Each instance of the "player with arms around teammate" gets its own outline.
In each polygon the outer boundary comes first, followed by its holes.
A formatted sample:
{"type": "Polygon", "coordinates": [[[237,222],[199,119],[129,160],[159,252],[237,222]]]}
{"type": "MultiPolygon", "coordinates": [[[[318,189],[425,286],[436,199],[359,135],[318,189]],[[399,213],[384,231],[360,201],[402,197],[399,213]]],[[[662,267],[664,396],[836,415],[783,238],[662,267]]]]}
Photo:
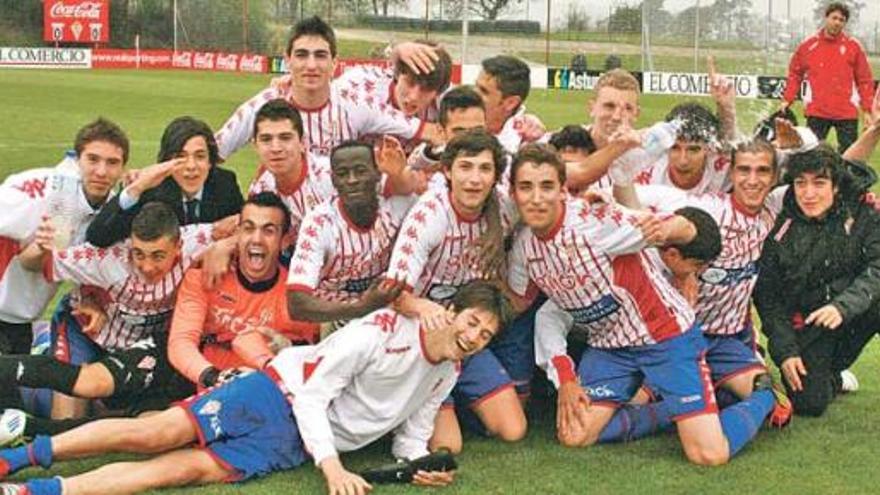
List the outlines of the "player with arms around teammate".
{"type": "Polygon", "coordinates": [[[689,243],[696,235],[695,226],[681,217],[673,216],[650,229],[630,212],[611,205],[593,206],[579,199],[566,199],[564,194],[565,168],[555,153],[548,148],[530,147],[521,151],[513,165],[514,197],[527,228],[518,234],[511,253],[509,284],[517,295],[528,298],[540,288],[559,309],[563,323],[574,324],[587,333],[589,346],[576,372],[566,353],[565,325],[541,329],[537,332],[558,332],[558,338],[543,338],[558,378],[560,398],[559,438],[565,446],[587,446],[601,440],[611,441],[616,432],[628,432],[620,423],[629,419],[619,408],[631,399],[644,379],[663,396],[653,416],[641,419],[659,424],[675,421],[688,460],[701,465],[724,464],[749,441],[774,404],[774,395],[768,390],[756,391],[747,399],[718,413],[712,388],[701,355],[706,345],[689,305],[642,252],[651,238],[671,244],[689,243]]]}
{"type": "MultiPolygon", "coordinates": [[[[426,455],[437,409],[456,382],[461,360],[480,351],[509,320],[509,302],[491,284],[476,282],[462,286],[453,299],[453,317],[446,325],[431,332],[422,329],[417,318],[408,318],[389,309],[379,310],[344,327],[317,346],[286,348],[262,371],[239,376],[159,414],[147,418],[97,421],[55,437],[39,437],[28,446],[0,451],[7,474],[32,465],[51,466],[54,462],[113,452],[161,454],[147,461],[111,464],[77,476],[35,479],[24,484],[2,486],[6,493],[38,495],[129,494],[162,487],[244,480],[304,464],[310,455],[325,477],[329,494],[366,494],[372,487],[342,465],[338,452],[357,450],[393,431],[392,453],[397,457],[412,459],[426,455]]],[[[446,485],[454,480],[453,472],[418,472],[413,481],[420,485],[446,485]]]]}

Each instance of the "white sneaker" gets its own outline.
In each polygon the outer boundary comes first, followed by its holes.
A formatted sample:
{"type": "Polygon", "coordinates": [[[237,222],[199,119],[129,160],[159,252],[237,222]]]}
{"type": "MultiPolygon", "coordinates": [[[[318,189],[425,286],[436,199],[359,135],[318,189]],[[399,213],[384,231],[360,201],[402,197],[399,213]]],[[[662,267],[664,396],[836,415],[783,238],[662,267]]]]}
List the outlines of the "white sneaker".
{"type": "Polygon", "coordinates": [[[856,392],[859,388],[859,382],[857,378],[850,370],[847,369],[840,372],[841,382],[841,393],[849,393],[856,392]]]}
{"type": "Polygon", "coordinates": [[[27,414],[23,411],[16,409],[6,409],[0,417],[0,447],[6,447],[22,439],[24,434],[27,418],[27,414]]]}

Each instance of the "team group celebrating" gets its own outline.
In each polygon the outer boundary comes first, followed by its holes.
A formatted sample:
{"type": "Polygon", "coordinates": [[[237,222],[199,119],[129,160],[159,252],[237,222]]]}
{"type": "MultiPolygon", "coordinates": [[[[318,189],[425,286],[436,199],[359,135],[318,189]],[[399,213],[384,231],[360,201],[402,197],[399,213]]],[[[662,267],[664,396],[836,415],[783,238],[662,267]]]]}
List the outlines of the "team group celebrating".
{"type": "MultiPolygon", "coordinates": [[[[240,106],[217,133],[195,117],[176,117],[162,135],[156,164],[137,170],[128,169],[129,141],[122,129],[103,117],[82,127],[74,139],[75,158],[8,176],[0,189],[0,480],[26,468],[114,452],[151,454],[146,460],[113,463],[76,476],[34,478],[0,485],[3,494],[128,494],[167,486],[242,481],[314,461],[332,494],[363,494],[373,487],[342,464],[338,453],[356,450],[389,434],[393,456],[411,461],[439,451],[461,452],[464,429],[511,443],[527,434],[526,404],[555,401],[557,439],[565,448],[629,441],[664,431],[676,431],[687,460],[698,465],[724,465],[766,427],[784,427],[794,415],[821,416],[837,394],[856,390],[859,382],[848,369],[880,328],[880,212],[868,191],[877,177],[866,163],[880,138],[880,100],[855,72],[837,77],[854,96],[847,114],[864,114],[864,129],[835,151],[809,128],[828,123],[807,104],[810,127],[799,127],[786,104],[748,136],[737,129],[734,91],[726,79],[709,70],[714,111],[693,100],[672,106],[663,122],[638,130],[639,82],[620,68],[602,74],[586,106],[591,122],[548,132],[539,117],[526,111],[531,70],[516,57],[501,55],[484,60],[474,86],[450,87],[452,61],[443,48],[428,42],[403,42],[389,49],[393,68],[356,67],[333,79],[337,46],[332,28],[316,16],[297,23],[285,51],[290,73],[240,106]],[[244,146],[253,146],[260,163],[245,196],[223,161],[244,146]],[[64,281],[70,282],[46,329],[35,325],[64,281]],[[531,384],[545,376],[556,394],[532,392],[531,384]],[[759,316],[767,350],[758,345],[752,306],[759,316]],[[765,356],[779,368],[781,380],[772,377],[765,356]]],[[[453,483],[455,470],[417,470],[411,480],[416,485],[441,486],[453,483]]],[[[831,6],[815,44],[839,42],[831,18],[848,12],[831,6]]],[[[812,78],[808,50],[798,56],[798,69],[812,78]]]]}

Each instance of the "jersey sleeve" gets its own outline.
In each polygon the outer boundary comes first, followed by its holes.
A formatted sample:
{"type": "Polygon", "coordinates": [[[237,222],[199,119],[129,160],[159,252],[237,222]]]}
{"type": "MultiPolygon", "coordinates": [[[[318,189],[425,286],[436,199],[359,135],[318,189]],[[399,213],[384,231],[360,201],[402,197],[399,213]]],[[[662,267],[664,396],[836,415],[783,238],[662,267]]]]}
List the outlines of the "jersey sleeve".
{"type": "Polygon", "coordinates": [[[247,144],[253,136],[253,128],[256,114],[263,105],[270,100],[285,96],[280,91],[274,88],[267,88],[245,102],[229,117],[219,131],[215,135],[221,159],[225,160],[236,151],[247,144]]]}
{"type": "Polygon", "coordinates": [[[424,271],[429,257],[434,248],[442,242],[448,226],[448,221],[444,208],[436,194],[430,192],[423,196],[407,215],[403,222],[391,256],[387,278],[404,281],[408,288],[413,289],[424,271]]]}
{"type": "Polygon", "coordinates": [[[673,212],[681,207],[688,206],[688,194],[677,188],[661,185],[635,185],[635,190],[642,207],[655,212],[673,212]]]}
{"type": "Polygon", "coordinates": [[[586,225],[585,234],[596,249],[610,256],[617,256],[635,253],[645,248],[647,244],[641,231],[638,226],[638,219],[633,211],[617,205],[601,204],[595,207],[589,207],[589,213],[581,213],[586,225]]]}
{"type": "Polygon", "coordinates": [[[28,241],[35,232],[48,205],[49,185],[50,173],[42,174],[23,173],[8,177],[0,187],[0,236],[22,242],[28,241]]]}
{"type": "Polygon", "coordinates": [[[396,136],[406,140],[419,139],[425,122],[415,117],[408,117],[388,103],[373,100],[351,92],[348,96],[340,97],[340,101],[345,105],[351,126],[358,135],[382,135],[386,134],[396,136]]]}
{"type": "Polygon", "coordinates": [[[570,314],[563,310],[551,300],[547,300],[537,312],[535,319],[535,354],[536,364],[546,372],[548,378],[557,388],[562,384],[577,379],[574,363],[567,353],[567,336],[573,325],[573,320],[570,314]]]}
{"type": "Polygon", "coordinates": [[[381,345],[382,339],[377,328],[368,324],[351,324],[333,334],[318,347],[312,361],[304,364],[311,368],[311,373],[304,381],[303,385],[295,392],[296,400],[292,402],[294,412],[304,444],[318,466],[325,459],[337,455],[332,430],[326,413],[330,404],[354,378],[360,372],[367,367],[377,346],[381,345]]]}
{"type": "Polygon", "coordinates": [[[391,196],[385,200],[394,225],[399,227],[402,223],[410,209],[415,205],[418,199],[418,195],[411,194],[409,195],[395,195],[391,196]]]}
{"type": "Polygon", "coordinates": [[[129,255],[129,250],[126,244],[117,244],[109,248],[98,248],[90,244],[86,243],[62,250],[53,252],[44,265],[44,277],[51,282],[69,281],[78,284],[94,286],[107,289],[128,277],[131,271],[128,259],[129,255]]]}
{"type": "Polygon", "coordinates": [[[449,376],[442,385],[435,388],[426,402],[409,416],[395,431],[392,446],[392,453],[395,457],[412,460],[429,454],[428,443],[434,431],[434,425],[437,413],[445,399],[451,392],[456,382],[457,373],[449,376]]]}
{"type": "Polygon", "coordinates": [[[207,223],[202,224],[194,224],[181,227],[181,256],[187,266],[194,260],[202,255],[207,248],[211,245],[212,241],[213,224],[207,223]]]}
{"type": "Polygon", "coordinates": [[[522,229],[515,239],[508,256],[507,283],[511,290],[518,296],[530,299],[536,295],[538,290],[531,280],[528,271],[527,261],[525,253],[525,248],[526,238],[529,234],[528,230],[522,229]]]}
{"type": "Polygon", "coordinates": [[[192,382],[197,383],[200,375],[204,370],[213,365],[200,353],[200,344],[205,322],[208,312],[209,296],[202,284],[202,269],[191,269],[186,272],[184,279],[179,288],[168,339],[168,358],[173,367],[192,382]]]}
{"type": "Polygon", "coordinates": [[[332,218],[327,214],[327,202],[320,207],[315,209],[306,214],[300,227],[288,274],[287,284],[288,290],[312,293],[318,287],[324,265],[329,256],[334,244],[333,235],[334,226],[332,218]]]}

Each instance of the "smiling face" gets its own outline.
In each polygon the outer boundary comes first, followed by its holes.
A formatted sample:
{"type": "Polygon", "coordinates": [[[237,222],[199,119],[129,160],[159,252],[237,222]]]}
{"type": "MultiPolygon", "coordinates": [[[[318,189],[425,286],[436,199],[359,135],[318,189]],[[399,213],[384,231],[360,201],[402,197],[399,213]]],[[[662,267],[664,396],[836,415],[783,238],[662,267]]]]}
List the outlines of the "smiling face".
{"type": "Polygon", "coordinates": [[[330,82],[335,69],[335,59],[332,55],[329,42],[319,35],[304,35],[293,41],[288,61],[288,65],[292,78],[294,94],[298,91],[307,92],[315,92],[329,89],[330,82]]]}
{"type": "Polygon", "coordinates": [[[816,174],[812,172],[805,172],[793,180],[793,185],[795,197],[797,204],[805,216],[812,219],[817,219],[822,217],[830,210],[834,203],[834,199],[837,189],[830,178],[816,174]]]}
{"type": "Polygon", "coordinates": [[[374,163],[372,149],[365,146],[354,146],[340,149],[334,152],[331,159],[331,180],[343,203],[348,211],[355,211],[359,208],[371,204],[375,204],[378,198],[377,187],[381,176],[374,163]]]}
{"type": "Polygon", "coordinates": [[[557,222],[562,212],[564,194],[557,170],[550,164],[536,164],[532,162],[525,162],[517,170],[513,185],[513,194],[523,222],[539,236],[547,234],[557,222]]]}
{"type": "Polygon", "coordinates": [[[266,119],[258,123],[254,142],[261,166],[265,167],[274,175],[280,177],[287,177],[294,173],[294,169],[302,154],[302,145],[300,137],[296,130],[292,121],[288,119],[272,120],[266,119]]]}
{"type": "Polygon", "coordinates": [[[766,198],[775,184],[776,172],[773,165],[773,157],[764,152],[736,152],[730,172],[730,177],[733,188],[733,196],[738,204],[753,213],[760,211],[766,198]]]}
{"type": "Polygon", "coordinates": [[[684,189],[690,189],[696,186],[702,178],[705,171],[706,164],[709,148],[707,144],[703,142],[678,139],[668,152],[669,172],[673,182],[678,187],[684,189]]]}
{"type": "Polygon", "coordinates": [[[484,103],[486,124],[487,128],[491,133],[496,134],[501,131],[506,121],[520,104],[521,100],[519,96],[512,95],[504,97],[496,79],[483,70],[478,76],[475,83],[475,88],[477,92],[481,97],[484,103]]]}
{"type": "Polygon", "coordinates": [[[135,235],[131,235],[131,258],[133,266],[146,282],[151,284],[158,283],[174,266],[180,250],[180,240],[169,236],[162,236],[152,241],[141,240],[135,235]]]}
{"type": "Polygon", "coordinates": [[[274,207],[265,207],[253,204],[246,204],[242,210],[238,233],[237,250],[240,270],[248,280],[254,282],[267,280],[274,276],[278,268],[278,258],[282,245],[284,215],[282,211],[274,207]]]}
{"type": "Polygon", "coordinates": [[[493,313],[479,307],[471,307],[457,313],[452,322],[454,342],[451,359],[459,360],[483,350],[487,346],[498,331],[499,327],[498,317],[493,313]]]}
{"type": "Polygon", "coordinates": [[[601,87],[591,103],[589,113],[592,118],[593,134],[602,142],[623,126],[632,127],[639,115],[638,94],[635,90],[623,90],[608,86],[601,87]]]}
{"type": "Polygon", "coordinates": [[[452,202],[457,211],[469,216],[478,216],[482,211],[483,206],[495,184],[496,176],[496,170],[492,150],[484,150],[475,155],[471,156],[460,154],[454,159],[452,165],[445,173],[450,185],[452,202]]]}
{"type": "Polygon", "coordinates": [[[180,152],[175,154],[175,158],[181,158],[185,159],[185,163],[183,167],[176,170],[172,175],[174,179],[184,194],[189,198],[195,196],[203,187],[211,167],[207,142],[203,136],[195,136],[187,140],[180,152]]]}
{"type": "Polygon", "coordinates": [[[122,175],[124,167],[123,150],[118,146],[106,141],[93,141],[84,145],[78,160],[84,190],[89,202],[95,205],[103,203],[122,175]]]}

